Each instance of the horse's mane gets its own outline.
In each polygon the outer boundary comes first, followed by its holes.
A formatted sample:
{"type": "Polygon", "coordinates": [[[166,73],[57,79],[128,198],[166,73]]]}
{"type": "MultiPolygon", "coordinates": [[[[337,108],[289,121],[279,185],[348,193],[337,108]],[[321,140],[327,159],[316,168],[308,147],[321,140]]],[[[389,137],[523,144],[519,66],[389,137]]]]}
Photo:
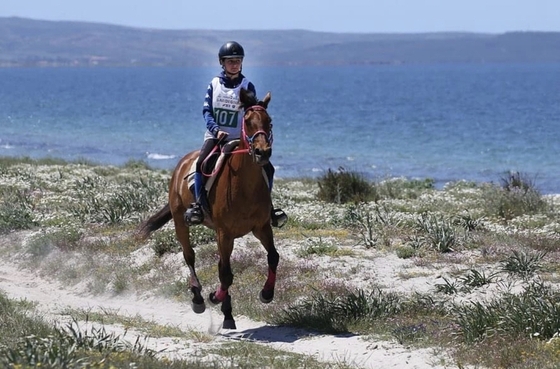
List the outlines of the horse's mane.
{"type": "Polygon", "coordinates": [[[256,96],[254,92],[245,89],[243,93],[242,91],[242,95],[241,104],[244,109],[246,109],[252,106],[258,105],[262,105],[262,101],[259,101],[256,96]]]}

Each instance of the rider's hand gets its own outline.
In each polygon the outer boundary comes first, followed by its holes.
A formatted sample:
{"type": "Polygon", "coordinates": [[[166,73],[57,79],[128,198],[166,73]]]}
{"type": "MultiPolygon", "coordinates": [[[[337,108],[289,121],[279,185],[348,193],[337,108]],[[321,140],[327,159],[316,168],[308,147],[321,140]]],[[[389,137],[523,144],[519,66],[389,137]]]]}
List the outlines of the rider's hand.
{"type": "Polygon", "coordinates": [[[228,135],[228,133],[224,131],[219,130],[216,137],[217,137],[218,140],[225,139],[228,135]]]}

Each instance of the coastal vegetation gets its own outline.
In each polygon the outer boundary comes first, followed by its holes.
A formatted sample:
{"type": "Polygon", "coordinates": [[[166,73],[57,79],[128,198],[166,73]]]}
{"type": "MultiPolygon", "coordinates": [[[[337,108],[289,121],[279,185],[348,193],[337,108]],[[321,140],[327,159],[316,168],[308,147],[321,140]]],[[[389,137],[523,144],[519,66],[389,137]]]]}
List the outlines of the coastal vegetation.
{"type": "MultiPolygon", "coordinates": [[[[297,327],[307,334],[355,334],[373,342],[383,340],[414,348],[432,349],[435,366],[483,368],[557,368],[560,362],[560,196],[543,194],[521,173],[505,173],[493,183],[451,182],[438,190],[431,179],[389,178],[366,180],[360,173],[339,168],[316,178],[276,180],[273,194],[274,202],[289,214],[288,224],[274,233],[281,256],[277,283],[278,297],[272,305],[254,303],[266,269],[264,249],[249,235],[237,244],[231,263],[236,277],[231,293],[236,295],[235,312],[276,326],[297,327]]],[[[66,162],[56,159],[0,158],[0,259],[77,289],[100,295],[148,294],[159,298],[190,302],[184,262],[171,223],[159,231],[145,244],[134,238],[139,223],[166,203],[170,171],[152,169],[142,162],[132,161],[121,167],[101,166],[86,161],[66,162]]],[[[33,302],[12,299],[0,292],[0,367],[84,368],[88,367],[191,368],[241,367],[308,368],[353,368],[348,362],[323,363],[311,357],[266,347],[256,342],[244,341],[215,344],[211,334],[155,324],[140,317],[126,317],[117,312],[67,311],[65,324],[54,324],[37,313],[33,302]],[[147,337],[170,337],[204,343],[196,357],[177,359],[149,348],[141,338],[130,340],[105,328],[118,323],[147,337]]],[[[203,286],[216,283],[216,250],[213,232],[201,226],[192,228],[191,241],[196,244],[197,266],[203,286]]]]}

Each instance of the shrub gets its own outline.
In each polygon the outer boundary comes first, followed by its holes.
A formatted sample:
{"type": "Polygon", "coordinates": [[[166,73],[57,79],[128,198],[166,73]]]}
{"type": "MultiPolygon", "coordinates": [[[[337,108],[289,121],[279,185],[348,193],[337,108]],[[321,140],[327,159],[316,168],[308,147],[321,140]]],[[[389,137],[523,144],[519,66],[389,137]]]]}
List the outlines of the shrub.
{"type": "Polygon", "coordinates": [[[331,255],[335,254],[338,249],[336,245],[331,242],[323,240],[320,236],[318,239],[314,238],[308,238],[305,243],[297,252],[296,250],[296,255],[303,258],[308,257],[312,255],[331,255]]]}
{"type": "MultiPolygon", "coordinates": [[[[122,336],[107,332],[104,327],[100,328],[92,327],[88,330],[80,328],[75,320],[64,328],[54,327],[52,333],[46,337],[31,335],[21,338],[17,344],[9,348],[1,348],[1,357],[0,362],[3,367],[26,368],[36,367],[55,368],[71,368],[104,367],[107,362],[111,362],[112,357],[122,355],[144,355],[152,359],[156,358],[156,352],[145,347],[138,337],[134,343],[130,343],[122,336]],[[88,352],[101,354],[95,356],[87,357],[88,352]],[[96,356],[102,358],[96,361],[96,356]]],[[[112,364],[106,367],[114,367],[112,364]]]]}
{"type": "Polygon", "coordinates": [[[535,282],[527,287],[525,291],[519,294],[507,294],[491,302],[485,304],[481,302],[471,302],[465,305],[457,305],[451,312],[465,342],[470,343],[480,341],[492,335],[508,335],[514,337],[524,336],[533,337],[538,337],[542,339],[551,339],[560,329],[560,306],[557,302],[559,297],[558,291],[553,290],[550,286],[535,282]]]}
{"type": "Polygon", "coordinates": [[[488,275],[484,272],[480,272],[472,268],[467,274],[459,278],[459,281],[464,285],[467,290],[471,287],[480,287],[489,284],[493,283],[497,278],[497,273],[492,273],[488,275]]]}
{"type": "Polygon", "coordinates": [[[317,199],[333,203],[364,202],[368,201],[372,198],[373,192],[371,185],[361,174],[351,171],[347,171],[342,167],[336,172],[329,168],[327,173],[318,180],[319,191],[317,195],[317,199]]]}
{"type": "Polygon", "coordinates": [[[0,234],[7,233],[14,230],[29,229],[38,224],[33,219],[33,206],[31,201],[24,191],[13,189],[14,190],[7,189],[0,192],[0,234]]]}
{"type": "Polygon", "coordinates": [[[182,249],[176,238],[174,230],[161,230],[163,231],[157,232],[153,235],[154,242],[153,249],[156,255],[159,257],[163,256],[166,253],[176,253],[181,251],[182,249]]]}
{"type": "Polygon", "coordinates": [[[531,181],[526,180],[524,175],[517,172],[501,179],[502,185],[498,186],[493,185],[487,186],[483,189],[483,196],[486,212],[491,216],[497,216],[507,221],[519,216],[527,214],[535,214],[549,211],[549,204],[545,201],[540,193],[531,181]]]}
{"type": "Polygon", "coordinates": [[[152,169],[149,165],[149,164],[142,160],[138,160],[130,159],[123,165],[124,168],[131,169],[152,169]]]}
{"type": "Polygon", "coordinates": [[[362,206],[357,205],[355,206],[350,206],[345,213],[344,222],[350,226],[356,228],[361,236],[361,240],[366,247],[367,248],[375,247],[378,241],[376,229],[376,223],[379,222],[379,217],[375,217],[370,211],[362,206]]]}
{"type": "Polygon", "coordinates": [[[375,289],[369,292],[359,289],[341,296],[332,294],[326,295],[319,293],[314,294],[306,299],[283,310],[282,314],[275,318],[277,323],[315,330],[326,333],[341,333],[348,332],[348,325],[361,319],[373,321],[395,316],[403,311],[406,307],[406,302],[403,297],[395,293],[384,292],[379,289],[375,289]]]}
{"type": "Polygon", "coordinates": [[[453,249],[457,243],[458,239],[454,227],[450,221],[434,215],[433,214],[423,213],[420,218],[417,219],[417,228],[422,232],[429,247],[443,253],[454,251],[453,249]]]}
{"type": "Polygon", "coordinates": [[[547,255],[547,252],[540,252],[528,254],[524,252],[513,251],[512,255],[508,256],[508,257],[501,261],[502,266],[502,270],[511,274],[515,274],[519,275],[523,277],[529,277],[533,275],[542,268],[542,262],[543,258],[547,255]]]}
{"type": "Polygon", "coordinates": [[[79,249],[82,236],[82,231],[72,227],[66,227],[53,230],[43,231],[30,238],[26,248],[27,252],[34,257],[42,258],[49,254],[52,250],[57,249],[63,251],[71,251],[79,249]]]}
{"type": "Polygon", "coordinates": [[[504,190],[509,191],[521,191],[526,193],[535,189],[534,181],[527,178],[527,176],[519,172],[510,172],[502,177],[500,181],[504,190]]]}
{"type": "Polygon", "coordinates": [[[396,250],[396,256],[402,259],[406,259],[411,258],[417,255],[417,250],[411,246],[409,245],[406,245],[399,247],[396,250]]]}
{"type": "Polygon", "coordinates": [[[429,178],[423,179],[413,179],[409,180],[404,178],[395,178],[375,183],[372,184],[375,200],[384,199],[415,199],[425,192],[434,189],[435,180],[429,178]]]}
{"type": "Polygon", "coordinates": [[[111,184],[106,180],[100,177],[90,177],[88,176],[75,183],[76,192],[80,195],[75,202],[70,205],[70,212],[77,218],[83,221],[96,222],[112,225],[122,223],[142,212],[149,210],[150,205],[158,200],[162,191],[165,191],[165,182],[148,178],[147,179],[141,178],[123,179],[118,183],[116,188],[112,188],[111,184]]]}
{"type": "Polygon", "coordinates": [[[447,277],[442,277],[444,283],[437,283],[435,284],[435,288],[436,292],[441,293],[447,294],[449,295],[458,293],[459,289],[460,289],[458,285],[457,281],[451,281],[446,278],[447,277]]]}

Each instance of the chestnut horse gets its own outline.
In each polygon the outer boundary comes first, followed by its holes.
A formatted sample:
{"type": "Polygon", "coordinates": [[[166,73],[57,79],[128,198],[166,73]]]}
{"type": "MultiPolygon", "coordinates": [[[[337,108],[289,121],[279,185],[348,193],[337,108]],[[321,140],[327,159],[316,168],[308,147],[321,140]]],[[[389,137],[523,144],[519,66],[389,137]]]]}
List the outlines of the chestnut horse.
{"type": "MultiPolygon", "coordinates": [[[[260,300],[264,303],[269,303],[273,299],[279,255],[275,247],[270,221],[271,211],[271,197],[267,182],[264,177],[262,166],[268,163],[271,155],[272,128],[271,119],[266,110],[271,97],[270,91],[262,101],[258,101],[245,90],[241,89],[240,102],[245,111],[239,145],[223,164],[207,196],[208,207],[203,225],[215,230],[219,256],[219,287],[208,296],[213,305],[221,303],[221,310],[224,315],[223,329],[236,329],[232,314],[231,299],[228,289],[234,283],[230,260],[234,245],[234,239],[244,236],[250,232],[261,242],[267,252],[268,276],[260,295],[260,300]]],[[[190,272],[190,284],[193,295],[192,308],[195,313],[204,313],[206,306],[201,293],[202,287],[195,270],[195,253],[189,237],[189,226],[184,219],[185,210],[195,201],[186,179],[190,169],[197,159],[199,151],[187,153],[177,164],[169,184],[168,204],[140,225],[138,234],[142,240],[173,218],[177,238],[182,246],[183,255],[190,272]]]]}

